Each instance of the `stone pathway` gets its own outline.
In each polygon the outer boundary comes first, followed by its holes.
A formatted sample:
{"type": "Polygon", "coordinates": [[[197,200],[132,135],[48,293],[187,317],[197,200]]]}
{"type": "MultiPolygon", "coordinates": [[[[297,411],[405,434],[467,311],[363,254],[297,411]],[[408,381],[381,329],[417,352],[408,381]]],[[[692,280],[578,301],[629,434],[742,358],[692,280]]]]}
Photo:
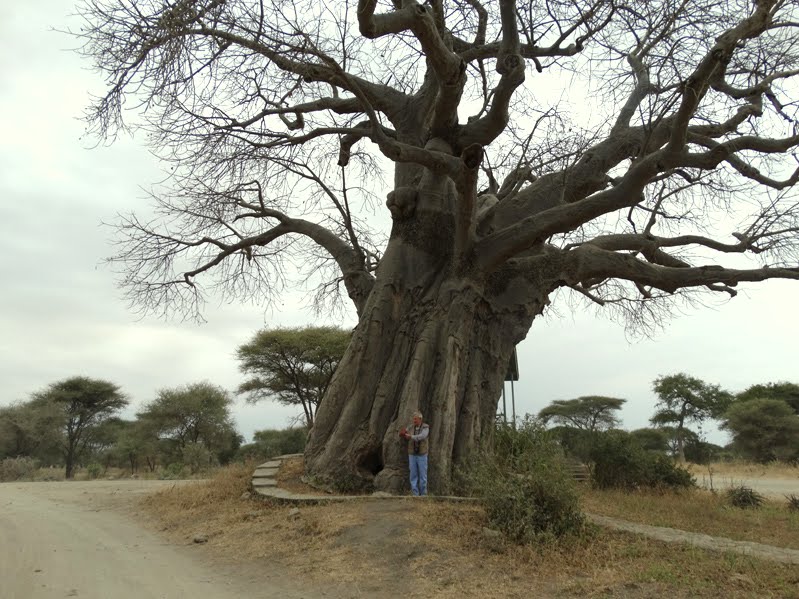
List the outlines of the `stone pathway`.
{"type": "Polygon", "coordinates": [[[588,518],[597,525],[633,533],[670,543],[682,543],[705,549],[716,551],[737,553],[763,559],[794,564],[799,564],[799,550],[784,548],[753,542],[735,540],[723,537],[714,537],[706,534],[690,532],[672,528],[652,526],[594,514],[587,514],[588,518]]]}
{"type": "MultiPolygon", "coordinates": [[[[717,537],[670,528],[639,524],[615,518],[587,513],[589,520],[600,526],[641,535],[668,543],[681,543],[713,551],[730,552],[783,563],[799,564],[799,550],[784,548],[753,542],[735,540],[723,537],[717,537]]],[[[293,504],[323,503],[340,501],[365,500],[406,499],[410,498],[382,493],[352,496],[325,494],[308,495],[296,493],[277,487],[276,474],[283,460],[300,456],[303,454],[290,454],[277,457],[257,467],[252,478],[252,485],[255,493],[265,498],[293,504]]],[[[446,501],[476,501],[472,498],[431,496],[424,499],[446,501]]]]}

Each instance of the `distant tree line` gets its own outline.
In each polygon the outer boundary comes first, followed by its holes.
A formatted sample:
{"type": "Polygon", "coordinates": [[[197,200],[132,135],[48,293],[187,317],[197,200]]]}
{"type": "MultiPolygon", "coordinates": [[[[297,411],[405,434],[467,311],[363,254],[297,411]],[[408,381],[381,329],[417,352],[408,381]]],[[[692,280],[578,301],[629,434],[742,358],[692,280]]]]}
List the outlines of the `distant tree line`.
{"type": "MultiPolygon", "coordinates": [[[[715,460],[738,458],[764,463],[774,461],[799,463],[799,385],[787,382],[756,384],[736,394],[683,373],[655,378],[652,388],[657,397],[654,413],[650,420],[652,427],[627,432],[633,444],[643,449],[670,455],[678,460],[705,463],[715,460]],[[709,421],[716,421],[722,430],[728,431],[733,439],[724,447],[705,441],[702,427],[709,421]]],[[[574,399],[554,401],[539,412],[538,416],[558,437],[562,446],[579,459],[587,460],[604,432],[617,430],[620,423],[619,412],[627,400],[601,396],[585,396],[574,399]]]]}
{"type": "Polygon", "coordinates": [[[226,464],[232,460],[264,459],[281,454],[302,452],[307,435],[306,427],[256,431],[252,443],[242,445],[243,437],[237,432],[231,413],[232,397],[223,389],[205,381],[157,391],[155,399],[143,405],[132,421],[118,416],[130,401],[112,382],[84,377],[72,377],[52,384],[43,390],[32,394],[30,400],[0,408],[0,481],[28,476],[35,467],[63,468],[67,479],[73,478],[79,468],[87,468],[89,476],[98,476],[115,467],[131,474],[146,473],[167,477],[195,474],[213,466],[226,464]]]}
{"type": "Polygon", "coordinates": [[[334,327],[262,329],[236,351],[240,369],[247,378],[236,391],[252,403],[267,399],[301,408],[298,427],[257,431],[252,442],[243,446],[243,437],[237,432],[231,414],[232,398],[227,391],[208,382],[200,382],[161,390],[129,420],[119,416],[130,403],[118,386],[108,381],[79,376],[58,381],[31,395],[30,399],[0,408],[0,461],[17,460],[17,464],[4,466],[12,479],[20,473],[19,463],[28,469],[35,466],[64,468],[66,478],[73,478],[78,468],[91,466],[91,474],[97,476],[112,467],[125,469],[131,473],[160,471],[170,476],[196,473],[210,466],[226,463],[234,459],[266,459],[275,455],[302,452],[316,411],[350,339],[350,333],[334,327]]]}
{"type": "Polygon", "coordinates": [[[185,468],[193,474],[212,464],[224,464],[234,457],[243,440],[234,427],[230,412],[231,398],[222,388],[203,382],[158,391],[155,399],[144,405],[133,420],[122,419],[119,414],[130,402],[117,385],[107,381],[80,376],[59,381],[32,395],[30,400],[0,408],[0,459],[27,458],[44,467],[64,467],[66,479],[73,478],[78,467],[91,465],[94,476],[112,467],[123,468],[135,474],[143,469],[153,472],[159,467],[172,466],[173,473],[185,468]]]}

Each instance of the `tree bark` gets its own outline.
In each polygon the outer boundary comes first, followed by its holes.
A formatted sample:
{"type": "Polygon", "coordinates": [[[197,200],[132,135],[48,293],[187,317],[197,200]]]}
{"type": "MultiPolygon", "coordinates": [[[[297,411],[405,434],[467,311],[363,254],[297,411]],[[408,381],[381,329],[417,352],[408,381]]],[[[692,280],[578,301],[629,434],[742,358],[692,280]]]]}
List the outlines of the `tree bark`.
{"type": "Polygon", "coordinates": [[[677,461],[680,463],[685,463],[686,461],[684,449],[684,431],[685,409],[685,403],[683,405],[677,429],[677,461]]]}
{"type": "Polygon", "coordinates": [[[74,477],[74,451],[71,450],[66,453],[65,459],[65,478],[69,480],[74,477]]]}
{"type": "Polygon", "coordinates": [[[451,491],[453,469],[477,447],[481,438],[492,430],[499,398],[513,347],[525,337],[535,316],[541,313],[555,282],[541,273],[512,263],[487,277],[454,256],[456,190],[448,177],[426,171],[417,187],[400,187],[390,194],[388,202],[394,221],[391,238],[376,275],[376,279],[349,346],[318,409],[305,452],[306,473],[313,484],[345,490],[370,489],[397,492],[407,489],[407,449],[398,436],[401,428],[409,424],[414,410],[420,410],[430,427],[429,489],[440,495],[451,491]]]}

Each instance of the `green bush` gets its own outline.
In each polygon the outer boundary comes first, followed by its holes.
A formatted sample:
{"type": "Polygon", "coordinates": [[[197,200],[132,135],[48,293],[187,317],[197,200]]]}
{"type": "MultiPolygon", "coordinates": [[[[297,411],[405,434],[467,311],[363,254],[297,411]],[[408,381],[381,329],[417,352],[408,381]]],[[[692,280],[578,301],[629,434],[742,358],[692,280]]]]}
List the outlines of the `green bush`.
{"type": "Polygon", "coordinates": [[[633,436],[623,431],[614,430],[597,434],[591,451],[592,473],[592,483],[599,488],[611,488],[630,489],[642,487],[675,489],[694,487],[695,483],[693,476],[666,456],[645,450],[633,436]]]}
{"type": "Polygon", "coordinates": [[[492,526],[500,530],[510,539],[520,543],[542,542],[581,531],[584,525],[584,517],[580,509],[578,495],[568,475],[540,469],[526,474],[495,479],[484,489],[483,500],[488,518],[492,526]]]}
{"type": "Polygon", "coordinates": [[[183,464],[179,463],[171,463],[163,469],[159,474],[159,478],[162,480],[177,480],[185,478],[185,469],[183,464]]]}
{"type": "Polygon", "coordinates": [[[97,463],[90,463],[87,467],[88,478],[92,480],[97,479],[100,475],[102,473],[103,469],[102,465],[97,463]]]}
{"type": "Polygon", "coordinates": [[[786,496],[788,503],[788,507],[789,511],[795,512],[799,512],[799,495],[791,494],[786,496]]]}
{"type": "Polygon", "coordinates": [[[765,500],[764,496],[749,487],[743,485],[739,485],[726,490],[726,497],[729,504],[734,507],[742,509],[755,509],[761,507],[765,500]]]}
{"type": "Polygon", "coordinates": [[[36,460],[27,456],[22,457],[8,458],[3,459],[0,463],[0,482],[11,482],[26,479],[30,479],[37,468],[36,460]]]}
{"type": "Polygon", "coordinates": [[[564,459],[558,445],[539,422],[528,418],[516,429],[503,425],[498,425],[492,441],[485,452],[462,473],[461,479],[471,494],[481,497],[491,526],[501,531],[510,539],[519,543],[543,542],[566,535],[579,533],[584,529],[585,519],[580,509],[576,483],[564,466],[564,459]]]}
{"type": "Polygon", "coordinates": [[[585,462],[589,461],[595,437],[598,433],[595,431],[590,431],[568,426],[559,426],[548,429],[549,432],[557,442],[562,449],[566,456],[570,457],[580,462],[585,462]]]}

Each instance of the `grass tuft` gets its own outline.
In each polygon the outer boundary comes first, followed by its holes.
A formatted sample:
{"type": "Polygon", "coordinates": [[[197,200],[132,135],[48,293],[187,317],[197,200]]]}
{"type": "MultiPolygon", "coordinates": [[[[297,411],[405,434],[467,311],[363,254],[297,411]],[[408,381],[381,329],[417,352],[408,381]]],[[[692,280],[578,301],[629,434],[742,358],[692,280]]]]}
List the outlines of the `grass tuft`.
{"type": "Polygon", "coordinates": [[[761,494],[746,485],[739,485],[726,490],[725,495],[727,502],[732,506],[741,509],[756,509],[762,507],[765,501],[765,497],[761,494]]]}

